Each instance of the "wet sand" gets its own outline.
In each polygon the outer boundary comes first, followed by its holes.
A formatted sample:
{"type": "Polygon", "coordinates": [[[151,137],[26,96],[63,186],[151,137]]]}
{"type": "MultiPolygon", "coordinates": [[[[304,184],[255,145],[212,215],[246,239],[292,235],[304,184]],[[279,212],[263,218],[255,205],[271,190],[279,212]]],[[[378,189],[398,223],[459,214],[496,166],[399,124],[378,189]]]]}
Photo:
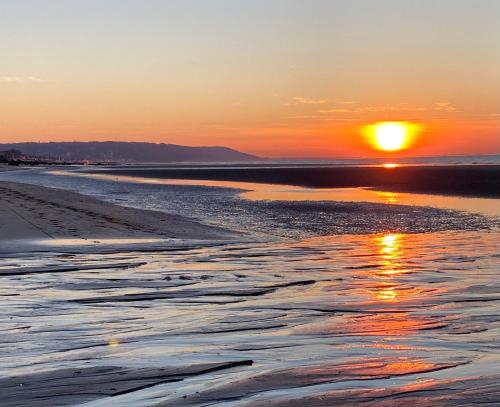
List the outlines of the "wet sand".
{"type": "Polygon", "coordinates": [[[117,206],[71,192],[28,185],[1,182],[2,245],[13,240],[17,246],[0,253],[0,329],[3,334],[0,352],[2,406],[66,406],[107,407],[178,406],[315,407],[364,405],[369,406],[442,406],[495,405],[500,401],[499,373],[500,292],[498,272],[500,258],[498,229],[409,234],[399,233],[315,237],[301,240],[237,241],[232,233],[177,216],[117,206]],[[18,243],[34,238],[51,242],[45,251],[18,243]],[[103,243],[127,238],[146,243],[123,246],[103,243]]]}
{"type": "Polygon", "coordinates": [[[102,173],[127,176],[159,178],[234,181],[281,184],[321,188],[371,187],[391,191],[483,197],[500,197],[500,165],[455,165],[453,166],[402,166],[394,168],[374,167],[299,167],[295,166],[287,167],[270,167],[264,166],[258,167],[218,166],[185,168],[181,167],[175,168],[156,167],[114,168],[87,170],[87,173],[102,173]]]}
{"type": "Polygon", "coordinates": [[[229,239],[236,236],[233,232],[209,226],[178,216],[159,212],[134,209],[111,204],[86,196],[72,192],[32,185],[7,182],[0,182],[0,251],[17,250],[20,244],[26,244],[37,240],[54,241],[54,246],[62,239],[82,240],[152,238],[177,239],[229,239]]]}
{"type": "Polygon", "coordinates": [[[305,406],[401,406],[410,403],[421,406],[465,406],[482,404],[494,405],[500,400],[498,339],[500,327],[498,265],[498,232],[437,233],[433,234],[344,236],[314,238],[296,242],[236,243],[221,246],[193,247],[145,252],[130,250],[96,254],[91,250],[69,253],[51,252],[7,255],[1,268],[11,272],[0,276],[0,327],[4,335],[0,349],[2,406],[74,406],[84,402],[86,407],[133,406],[305,406]]]}

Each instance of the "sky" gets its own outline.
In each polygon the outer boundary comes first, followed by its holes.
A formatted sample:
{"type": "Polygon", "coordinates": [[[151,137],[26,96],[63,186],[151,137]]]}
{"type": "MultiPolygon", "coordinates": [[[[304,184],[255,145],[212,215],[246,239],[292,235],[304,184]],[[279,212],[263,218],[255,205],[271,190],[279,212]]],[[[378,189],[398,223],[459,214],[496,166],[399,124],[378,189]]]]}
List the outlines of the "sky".
{"type": "Polygon", "coordinates": [[[406,121],[418,124],[421,129],[410,149],[390,154],[408,156],[500,153],[500,1],[496,0],[196,0],[0,0],[0,143],[31,141],[72,141],[113,140],[162,142],[189,145],[222,145],[266,157],[369,157],[382,155],[370,145],[360,128],[379,121],[406,121]]]}

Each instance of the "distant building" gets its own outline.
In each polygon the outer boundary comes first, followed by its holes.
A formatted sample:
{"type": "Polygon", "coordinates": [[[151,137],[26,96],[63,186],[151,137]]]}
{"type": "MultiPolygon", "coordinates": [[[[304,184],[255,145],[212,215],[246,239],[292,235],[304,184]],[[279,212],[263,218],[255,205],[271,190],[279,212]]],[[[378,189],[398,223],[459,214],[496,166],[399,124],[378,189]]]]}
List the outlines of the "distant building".
{"type": "Polygon", "coordinates": [[[24,160],[27,158],[26,157],[21,151],[13,149],[9,149],[11,150],[0,151],[0,160],[6,162],[11,161],[15,161],[24,160]]]}

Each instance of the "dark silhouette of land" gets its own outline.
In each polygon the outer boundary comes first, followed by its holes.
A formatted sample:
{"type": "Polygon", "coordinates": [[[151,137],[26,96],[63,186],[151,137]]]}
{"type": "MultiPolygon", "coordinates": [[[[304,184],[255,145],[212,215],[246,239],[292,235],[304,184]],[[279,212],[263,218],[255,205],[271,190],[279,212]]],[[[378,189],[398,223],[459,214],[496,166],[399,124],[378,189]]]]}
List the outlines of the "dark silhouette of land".
{"type": "Polygon", "coordinates": [[[130,163],[153,162],[157,163],[178,162],[235,162],[260,160],[259,157],[248,154],[226,147],[193,147],[170,144],[162,144],[139,142],[52,142],[40,143],[30,142],[24,143],[0,144],[0,150],[17,150],[29,156],[44,157],[49,157],[53,160],[69,162],[79,162],[83,161],[100,162],[130,163]]]}
{"type": "Polygon", "coordinates": [[[500,165],[463,165],[461,166],[403,166],[395,168],[373,167],[324,167],[248,166],[243,167],[229,166],[192,167],[146,168],[109,168],[105,172],[117,175],[144,177],[209,180],[234,181],[281,184],[320,188],[349,187],[370,187],[394,191],[484,197],[500,197],[500,165]]]}

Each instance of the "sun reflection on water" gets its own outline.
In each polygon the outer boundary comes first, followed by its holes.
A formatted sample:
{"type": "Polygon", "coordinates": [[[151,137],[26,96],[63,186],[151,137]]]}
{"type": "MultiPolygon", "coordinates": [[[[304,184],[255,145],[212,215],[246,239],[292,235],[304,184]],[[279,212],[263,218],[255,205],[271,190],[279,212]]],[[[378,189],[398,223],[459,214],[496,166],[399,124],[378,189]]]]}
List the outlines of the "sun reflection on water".
{"type": "Polygon", "coordinates": [[[381,199],[383,203],[388,204],[396,204],[400,202],[400,198],[398,193],[392,192],[382,192],[376,191],[376,195],[381,199]]]}
{"type": "Polygon", "coordinates": [[[376,298],[382,301],[393,301],[397,299],[398,295],[397,291],[391,286],[389,286],[389,287],[378,290],[377,289],[376,298]]]}
{"type": "Polygon", "coordinates": [[[383,254],[390,253],[392,254],[398,247],[398,243],[400,235],[396,234],[387,234],[389,235],[384,235],[381,239],[381,247],[382,245],[381,253],[383,254]]]}
{"type": "Polygon", "coordinates": [[[424,322],[411,317],[408,312],[401,312],[400,306],[406,302],[411,301],[413,296],[418,296],[418,290],[403,283],[400,278],[408,271],[404,266],[405,254],[404,242],[405,236],[401,234],[389,233],[384,235],[373,238],[370,243],[370,247],[379,260],[377,269],[370,271],[370,288],[366,291],[370,298],[381,304],[386,304],[382,313],[374,313],[358,320],[362,332],[371,335],[377,333],[386,339],[408,334],[417,331],[424,322]],[[386,312],[394,307],[395,312],[386,312]]]}
{"type": "Polygon", "coordinates": [[[399,234],[387,234],[383,236],[375,238],[375,245],[378,249],[378,252],[381,257],[381,262],[382,266],[379,273],[384,276],[398,275],[406,272],[401,263],[401,259],[404,253],[403,240],[403,235],[399,234]]]}
{"type": "MultiPolygon", "coordinates": [[[[381,257],[381,269],[376,276],[386,279],[401,274],[403,270],[400,263],[400,259],[402,255],[403,248],[402,243],[402,235],[398,234],[386,234],[385,236],[375,238],[375,246],[378,250],[378,253],[381,257]]],[[[385,281],[378,284],[375,294],[375,299],[386,302],[393,302],[398,301],[402,291],[397,289],[398,285],[385,281]]]]}

